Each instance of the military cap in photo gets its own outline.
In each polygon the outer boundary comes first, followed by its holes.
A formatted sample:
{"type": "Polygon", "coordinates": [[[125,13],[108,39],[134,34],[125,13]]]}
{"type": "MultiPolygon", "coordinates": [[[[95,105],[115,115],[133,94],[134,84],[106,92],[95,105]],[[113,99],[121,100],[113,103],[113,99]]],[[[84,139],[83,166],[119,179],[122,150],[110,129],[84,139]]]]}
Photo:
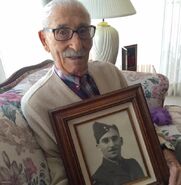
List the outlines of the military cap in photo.
{"type": "Polygon", "coordinates": [[[93,124],[93,130],[96,141],[97,145],[98,144],[101,137],[105,134],[112,128],[119,132],[117,127],[114,125],[109,125],[104,123],[96,122],[93,124]]]}

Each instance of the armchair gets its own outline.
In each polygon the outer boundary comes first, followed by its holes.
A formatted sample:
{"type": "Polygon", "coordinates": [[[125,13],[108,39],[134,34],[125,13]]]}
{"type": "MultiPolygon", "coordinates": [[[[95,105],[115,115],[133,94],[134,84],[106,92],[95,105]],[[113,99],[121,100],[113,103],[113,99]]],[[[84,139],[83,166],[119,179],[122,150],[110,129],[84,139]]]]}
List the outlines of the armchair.
{"type": "MultiPolygon", "coordinates": [[[[12,184],[11,180],[14,179],[18,182],[14,183],[20,185],[29,184],[50,184],[50,179],[49,172],[45,157],[40,147],[37,143],[25,119],[22,114],[20,102],[22,97],[28,89],[50,69],[53,63],[50,59],[36,65],[23,68],[14,73],[11,77],[1,84],[0,85],[0,185],[2,181],[5,184],[12,184]]],[[[129,71],[122,71],[123,74],[129,86],[137,83],[141,83],[143,88],[147,103],[149,108],[162,107],[166,96],[169,84],[168,79],[163,75],[154,73],[148,73],[129,71]]]]}

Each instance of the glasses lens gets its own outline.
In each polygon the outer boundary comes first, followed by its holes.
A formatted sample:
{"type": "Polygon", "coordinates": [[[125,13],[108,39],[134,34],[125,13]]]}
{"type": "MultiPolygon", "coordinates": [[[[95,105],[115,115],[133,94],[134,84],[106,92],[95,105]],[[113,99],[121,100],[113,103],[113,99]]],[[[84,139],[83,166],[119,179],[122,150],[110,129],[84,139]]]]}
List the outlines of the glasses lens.
{"type": "Polygon", "coordinates": [[[72,30],[67,28],[58,28],[60,29],[56,29],[54,33],[55,35],[55,39],[61,41],[70,39],[72,35],[72,30]]]}
{"type": "Polygon", "coordinates": [[[95,27],[93,26],[82,26],[84,27],[79,27],[76,31],[73,30],[69,28],[60,28],[54,29],[54,31],[55,39],[59,41],[65,41],[71,39],[75,31],[78,35],[79,35],[80,38],[85,40],[92,39],[95,33],[95,27]]]}
{"type": "Polygon", "coordinates": [[[77,31],[78,34],[81,39],[89,39],[93,38],[95,32],[95,28],[93,26],[90,26],[86,27],[80,27],[77,31]]]}

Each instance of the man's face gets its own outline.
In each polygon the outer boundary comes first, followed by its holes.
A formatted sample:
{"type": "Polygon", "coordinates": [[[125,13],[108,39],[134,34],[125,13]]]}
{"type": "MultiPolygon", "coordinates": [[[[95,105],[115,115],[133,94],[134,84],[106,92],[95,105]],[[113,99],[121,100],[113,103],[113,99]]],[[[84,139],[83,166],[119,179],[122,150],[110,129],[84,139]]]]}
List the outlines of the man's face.
{"type": "Polygon", "coordinates": [[[115,129],[111,128],[109,128],[111,129],[100,138],[98,146],[99,148],[102,152],[104,157],[108,159],[115,160],[119,158],[121,154],[122,138],[120,138],[119,134],[115,129]]]}
{"type": "MultiPolygon", "coordinates": [[[[68,40],[64,41],[59,41],[55,40],[54,35],[52,32],[48,32],[44,31],[46,32],[39,32],[39,35],[45,49],[49,52],[51,52],[51,54],[55,62],[56,67],[65,73],[66,73],[79,76],[83,75],[87,70],[88,60],[89,56],[89,52],[92,46],[92,41],[91,39],[87,40],[81,40],[77,34],[78,33],[74,33],[72,38],[68,40]],[[83,50],[85,54],[83,56],[75,57],[63,57],[63,53],[67,51],[69,50],[77,52],[83,50]]],[[[75,30],[81,26],[88,26],[89,24],[89,19],[87,15],[83,10],[79,8],[79,9],[72,6],[68,6],[60,7],[57,6],[52,13],[49,18],[49,23],[50,21],[48,28],[53,28],[53,29],[61,26],[70,28],[74,30],[75,30]]]]}

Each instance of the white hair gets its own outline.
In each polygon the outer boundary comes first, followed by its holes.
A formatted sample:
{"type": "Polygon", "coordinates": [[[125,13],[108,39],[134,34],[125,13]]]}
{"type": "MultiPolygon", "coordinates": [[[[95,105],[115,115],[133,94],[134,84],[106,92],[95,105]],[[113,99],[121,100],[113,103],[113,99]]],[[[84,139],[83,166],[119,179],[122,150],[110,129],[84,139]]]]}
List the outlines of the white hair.
{"type": "Polygon", "coordinates": [[[88,18],[89,20],[89,24],[91,21],[90,15],[88,11],[80,1],[76,0],[53,0],[51,1],[43,7],[42,18],[42,24],[43,28],[48,27],[49,23],[49,17],[52,13],[52,12],[56,6],[73,6],[78,8],[82,10],[88,18]]]}

